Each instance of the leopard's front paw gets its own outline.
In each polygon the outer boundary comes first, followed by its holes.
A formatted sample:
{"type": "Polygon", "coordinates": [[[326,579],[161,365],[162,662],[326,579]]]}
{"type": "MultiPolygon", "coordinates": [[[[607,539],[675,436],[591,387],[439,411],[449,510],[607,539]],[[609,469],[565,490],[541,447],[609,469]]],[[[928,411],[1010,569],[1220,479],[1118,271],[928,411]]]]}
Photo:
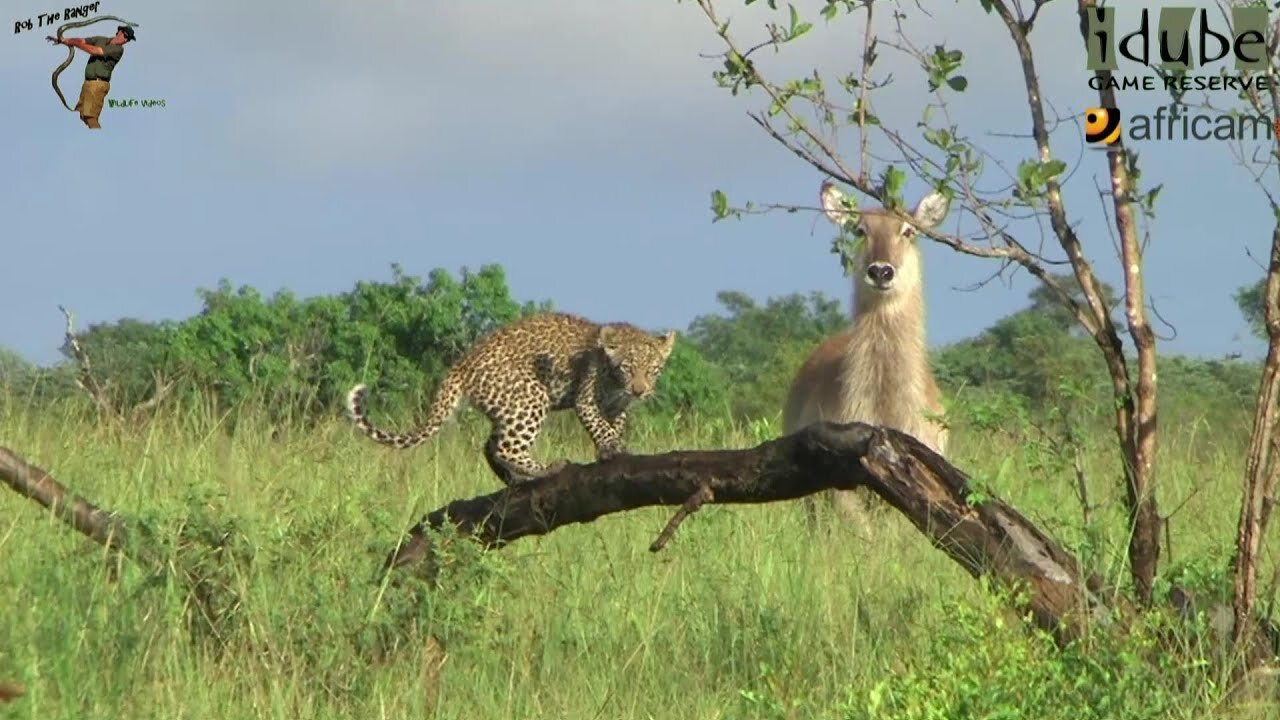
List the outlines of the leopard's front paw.
{"type": "Polygon", "coordinates": [[[606,446],[597,449],[597,460],[602,461],[606,461],[621,456],[629,454],[625,447],[620,444],[614,444],[606,446]]]}
{"type": "Polygon", "coordinates": [[[541,476],[544,477],[556,474],[568,466],[569,462],[562,459],[546,464],[541,476]]]}

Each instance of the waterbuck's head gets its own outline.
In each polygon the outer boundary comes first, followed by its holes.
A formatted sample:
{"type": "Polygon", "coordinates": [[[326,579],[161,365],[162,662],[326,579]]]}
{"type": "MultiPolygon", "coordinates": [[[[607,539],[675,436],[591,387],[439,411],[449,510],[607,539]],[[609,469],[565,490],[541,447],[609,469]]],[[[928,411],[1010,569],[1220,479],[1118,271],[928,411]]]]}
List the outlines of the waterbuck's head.
{"type": "Polygon", "coordinates": [[[854,260],[855,292],[859,305],[890,303],[919,293],[922,281],[920,253],[915,241],[917,230],[914,226],[933,228],[944,218],[949,208],[949,202],[945,195],[935,191],[925,195],[911,212],[912,221],[905,221],[884,208],[857,209],[831,181],[827,180],[822,185],[820,193],[821,206],[828,219],[838,227],[850,229],[857,237],[858,250],[854,260]]]}

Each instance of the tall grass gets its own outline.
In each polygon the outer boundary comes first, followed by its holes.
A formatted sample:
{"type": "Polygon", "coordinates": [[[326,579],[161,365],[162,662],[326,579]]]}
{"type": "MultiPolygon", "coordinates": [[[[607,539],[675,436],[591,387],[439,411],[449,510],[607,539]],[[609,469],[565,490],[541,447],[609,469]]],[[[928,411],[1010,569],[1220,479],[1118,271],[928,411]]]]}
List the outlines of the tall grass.
{"type": "MultiPolygon", "coordinates": [[[[179,537],[236,539],[204,560],[220,594],[205,607],[194,605],[173,573],[152,577],[127,564],[115,572],[104,553],[13,493],[0,493],[0,677],[25,683],[28,696],[0,709],[0,718],[62,719],[583,718],[1034,717],[1038,718],[1275,717],[1280,708],[1227,706],[1216,670],[1183,658],[1152,659],[1150,637],[1142,634],[1061,654],[1007,615],[1003,605],[891,512],[871,542],[845,527],[811,532],[797,503],[705,507],[655,556],[646,547],[669,517],[669,509],[643,509],[556,531],[488,554],[454,542],[438,588],[378,574],[379,564],[406,528],[425,512],[452,500],[498,489],[480,453],[485,427],[471,418],[447,427],[436,441],[411,452],[384,449],[357,435],[342,421],[278,434],[246,409],[233,424],[209,410],[174,413],[127,431],[94,423],[73,407],[39,414],[12,402],[0,414],[0,445],[8,446],[105,507],[125,513],[180,563],[179,537]],[[442,667],[432,636],[448,650],[442,667]]],[[[1090,431],[1084,466],[1097,521],[1083,526],[1071,466],[1047,462],[1025,427],[1002,433],[954,431],[953,462],[1077,550],[1095,567],[1123,583],[1124,523],[1110,432],[1101,420],[1090,431]]],[[[1183,503],[1171,521],[1175,547],[1169,573],[1199,572],[1216,589],[1233,535],[1246,415],[1210,419],[1185,414],[1165,423],[1159,488],[1166,512],[1183,503]]],[[[777,433],[776,423],[648,418],[630,436],[634,452],[750,446],[777,433]]],[[[557,418],[536,449],[541,457],[590,458],[590,445],[571,419],[557,418]]]]}

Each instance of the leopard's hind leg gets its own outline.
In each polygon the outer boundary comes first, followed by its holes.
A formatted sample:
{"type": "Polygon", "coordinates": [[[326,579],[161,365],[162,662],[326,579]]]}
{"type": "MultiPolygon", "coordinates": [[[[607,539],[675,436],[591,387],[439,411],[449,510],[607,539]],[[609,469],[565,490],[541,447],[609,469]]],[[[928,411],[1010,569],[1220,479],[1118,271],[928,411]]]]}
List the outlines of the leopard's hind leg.
{"type": "Polygon", "coordinates": [[[506,485],[527,481],[556,472],[567,463],[563,460],[544,465],[532,456],[531,449],[549,414],[551,403],[547,391],[539,382],[527,380],[505,384],[501,390],[483,393],[478,397],[473,396],[472,401],[491,421],[492,429],[485,446],[485,457],[492,471],[506,485]]]}

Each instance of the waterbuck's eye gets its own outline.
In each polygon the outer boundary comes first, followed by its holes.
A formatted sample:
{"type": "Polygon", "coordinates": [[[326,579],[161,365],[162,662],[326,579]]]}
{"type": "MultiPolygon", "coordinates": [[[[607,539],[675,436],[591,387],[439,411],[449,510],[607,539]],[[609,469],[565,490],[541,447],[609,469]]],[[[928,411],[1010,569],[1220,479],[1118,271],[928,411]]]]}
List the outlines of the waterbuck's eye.
{"type": "Polygon", "coordinates": [[[913,226],[909,224],[904,224],[901,234],[904,239],[909,239],[913,238],[916,234],[916,230],[913,226]]]}

